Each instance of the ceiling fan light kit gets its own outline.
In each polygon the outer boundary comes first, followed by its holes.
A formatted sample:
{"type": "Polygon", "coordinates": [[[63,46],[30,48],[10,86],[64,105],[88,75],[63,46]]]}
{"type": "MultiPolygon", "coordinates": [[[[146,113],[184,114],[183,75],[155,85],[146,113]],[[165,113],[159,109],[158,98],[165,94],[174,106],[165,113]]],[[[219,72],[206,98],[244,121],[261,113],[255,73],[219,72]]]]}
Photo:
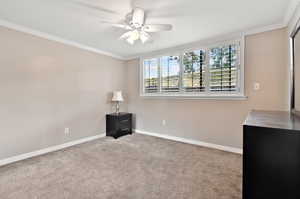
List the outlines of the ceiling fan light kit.
{"type": "Polygon", "coordinates": [[[132,45],[138,40],[139,40],[143,43],[147,43],[146,42],[151,40],[151,36],[149,33],[164,31],[169,31],[172,29],[172,25],[168,24],[145,24],[145,12],[143,9],[139,8],[134,8],[132,12],[126,17],[127,19],[124,24],[110,23],[111,25],[115,27],[124,29],[129,31],[126,32],[122,35],[121,35],[120,39],[123,40],[127,41],[128,43],[132,45]]]}
{"type": "Polygon", "coordinates": [[[133,45],[135,42],[135,41],[139,40],[143,43],[144,43],[150,40],[150,35],[147,33],[146,32],[135,29],[136,30],[129,31],[123,34],[120,38],[122,40],[126,40],[129,44],[133,45]]]}

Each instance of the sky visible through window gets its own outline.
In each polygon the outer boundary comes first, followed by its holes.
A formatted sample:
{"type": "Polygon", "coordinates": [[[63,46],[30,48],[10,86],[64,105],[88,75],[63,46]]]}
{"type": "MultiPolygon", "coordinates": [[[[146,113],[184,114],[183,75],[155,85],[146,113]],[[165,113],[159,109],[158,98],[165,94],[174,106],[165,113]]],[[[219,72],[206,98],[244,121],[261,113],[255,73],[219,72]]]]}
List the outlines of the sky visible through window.
{"type": "MultiPolygon", "coordinates": [[[[168,72],[170,76],[178,75],[179,71],[179,57],[177,56],[176,55],[177,59],[170,59],[170,57],[169,56],[165,56],[160,59],[161,63],[161,67],[163,68],[162,72],[162,76],[164,77],[168,76],[168,72]],[[167,67],[169,67],[169,72],[167,69],[167,67]]],[[[158,63],[157,59],[152,59],[148,60],[145,60],[144,62],[145,70],[144,70],[146,79],[147,78],[154,78],[158,77],[158,66],[157,68],[158,63]]]]}
{"type": "Polygon", "coordinates": [[[179,57],[177,56],[165,56],[161,58],[162,75],[163,77],[172,76],[178,75],[180,69],[179,62],[179,57]]]}
{"type": "Polygon", "coordinates": [[[149,60],[145,60],[144,63],[145,68],[144,70],[146,79],[147,78],[157,78],[158,76],[158,69],[157,64],[158,66],[157,59],[151,59],[149,60]]]}

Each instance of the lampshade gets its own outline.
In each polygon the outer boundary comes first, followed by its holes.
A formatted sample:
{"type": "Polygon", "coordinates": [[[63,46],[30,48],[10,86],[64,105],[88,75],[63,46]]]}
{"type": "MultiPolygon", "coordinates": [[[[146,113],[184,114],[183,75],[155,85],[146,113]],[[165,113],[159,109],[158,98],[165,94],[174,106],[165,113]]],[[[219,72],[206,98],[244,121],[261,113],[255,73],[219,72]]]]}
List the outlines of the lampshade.
{"type": "Polygon", "coordinates": [[[113,95],[112,101],[116,101],[119,102],[124,101],[122,94],[122,92],[120,91],[115,91],[114,90],[113,95]]]}

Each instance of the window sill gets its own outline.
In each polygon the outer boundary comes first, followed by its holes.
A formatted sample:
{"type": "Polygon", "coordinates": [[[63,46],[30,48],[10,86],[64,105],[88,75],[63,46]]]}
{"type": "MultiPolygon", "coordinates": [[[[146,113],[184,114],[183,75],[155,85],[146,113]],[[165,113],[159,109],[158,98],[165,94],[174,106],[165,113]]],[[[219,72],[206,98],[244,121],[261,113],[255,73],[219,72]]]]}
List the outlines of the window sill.
{"type": "Polygon", "coordinates": [[[142,94],[139,96],[144,98],[163,99],[191,99],[216,100],[246,100],[248,97],[242,94],[212,94],[208,95],[188,94],[142,94]]]}

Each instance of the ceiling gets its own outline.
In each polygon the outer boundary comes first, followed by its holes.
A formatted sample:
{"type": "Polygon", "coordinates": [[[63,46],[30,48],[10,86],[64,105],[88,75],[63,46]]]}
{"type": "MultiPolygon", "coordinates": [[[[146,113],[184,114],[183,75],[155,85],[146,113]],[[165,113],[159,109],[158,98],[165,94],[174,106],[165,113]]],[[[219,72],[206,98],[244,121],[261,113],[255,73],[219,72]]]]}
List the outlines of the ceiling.
{"type": "Polygon", "coordinates": [[[38,31],[45,33],[95,49],[113,54],[120,57],[127,58],[140,54],[202,40],[224,34],[252,29],[277,24],[282,24],[288,9],[289,3],[294,0],[184,0],[28,0],[24,1],[16,0],[0,0],[0,19],[38,31]],[[145,44],[138,42],[132,46],[123,41],[116,39],[125,31],[99,22],[102,21],[121,22],[134,6],[145,8],[147,17],[145,23],[152,24],[173,24],[173,30],[168,32],[162,32],[153,34],[153,42],[145,44]]]}

